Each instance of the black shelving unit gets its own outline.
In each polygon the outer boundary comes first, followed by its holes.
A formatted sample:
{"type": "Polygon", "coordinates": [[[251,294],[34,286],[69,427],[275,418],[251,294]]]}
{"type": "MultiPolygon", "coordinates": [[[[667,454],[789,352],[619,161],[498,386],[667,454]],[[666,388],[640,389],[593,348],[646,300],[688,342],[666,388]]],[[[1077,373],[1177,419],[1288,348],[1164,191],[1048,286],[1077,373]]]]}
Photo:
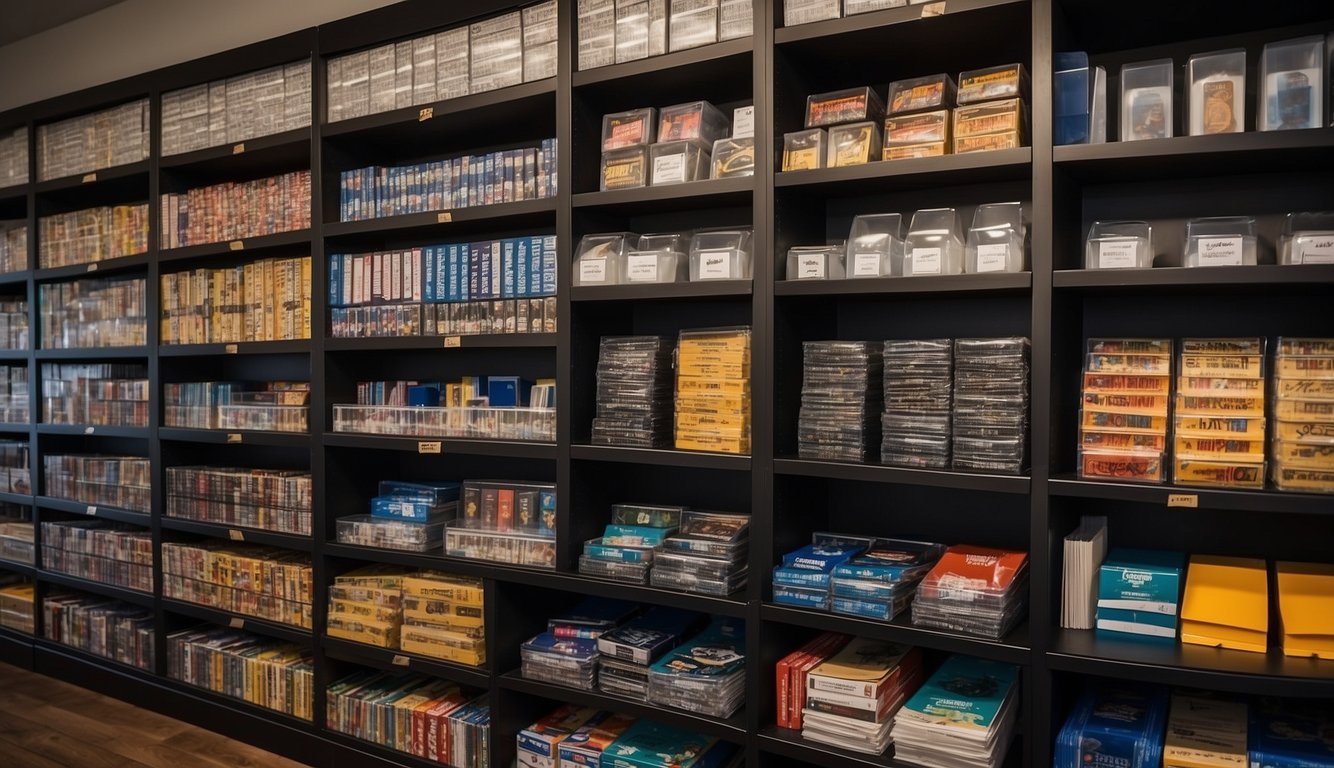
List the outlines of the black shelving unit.
{"type": "Polygon", "coordinates": [[[1259,134],[1250,115],[1245,133],[1083,146],[1052,146],[1052,52],[1081,49],[1109,69],[1110,125],[1117,125],[1117,74],[1122,63],[1244,46],[1253,80],[1264,43],[1334,29],[1329,3],[1312,0],[1274,4],[1074,0],[948,0],[786,28],[779,2],[755,2],[751,36],[586,72],[575,70],[575,3],[559,0],[559,74],[543,81],[331,123],[325,120],[325,65],[332,57],[486,17],[523,4],[517,0],[478,0],[467,5],[408,0],[362,15],[0,114],[0,127],[36,126],[147,96],[155,114],[148,161],[0,190],[0,218],[25,218],[33,234],[41,216],[101,204],[149,201],[152,230],[147,253],[84,265],[37,269],[38,236],[29,237],[29,270],[0,276],[0,293],[27,295],[34,330],[39,285],[89,277],[140,276],[148,283],[148,346],[0,351],[0,361],[30,369],[34,422],[40,422],[40,364],[49,361],[143,361],[152,386],[147,428],[40,424],[0,425],[0,432],[30,444],[34,495],[0,493],[0,500],[33,508],[35,521],[97,517],[148,529],[156,543],[204,538],[260,543],[312,555],[314,627],[308,631],[163,598],[161,582],[147,595],[13,563],[0,568],[35,578],[39,599],[59,588],[131,600],[156,612],[158,657],[152,670],[134,669],[42,639],[0,630],[0,659],[85,685],[320,765],[432,765],[330,730],[324,721],[324,687],[349,668],[405,669],[485,691],[492,708],[492,766],[510,765],[515,732],[562,702],[573,701],[694,728],[743,745],[748,766],[900,766],[897,761],[814,744],[775,726],[773,663],[821,630],[867,635],[922,646],[931,664],[947,653],[971,654],[1020,666],[1023,696],[1019,731],[1006,765],[1046,766],[1065,707],[1090,677],[1141,680],[1251,694],[1334,698],[1334,666],[1326,662],[1167,644],[1153,646],[1058,629],[1062,538],[1086,514],[1106,514],[1117,545],[1326,561],[1334,508],[1324,496],[1088,481],[1074,475],[1079,372],[1085,339],[1096,336],[1333,335],[1334,266],[1182,268],[1175,255],[1188,217],[1253,212],[1270,242],[1288,210],[1334,210],[1334,128],[1259,134]],[[1032,339],[1030,469],[1023,477],[801,460],[795,451],[801,341],[1021,335],[1032,339]],[[820,529],[1022,548],[1031,554],[1028,620],[999,642],[914,626],[907,617],[884,623],[776,605],[766,576],[780,556],[820,529]],[[518,234],[556,234],[559,243],[556,333],[370,338],[330,338],[325,256],[518,234]],[[722,720],[525,679],[518,674],[518,645],[578,595],[597,595],[739,618],[748,630],[746,708],[722,720]],[[783,133],[800,128],[807,94],[898,79],[1018,61],[1032,74],[1029,147],[788,173],[777,170],[783,133]],[[752,456],[590,445],[597,342],[602,335],[675,332],[723,324],[752,327],[752,456]],[[361,512],[381,477],[553,480],[560,488],[555,571],[335,543],[335,518],[361,512]],[[1019,199],[1031,216],[1029,265],[1024,273],[788,282],[784,277],[787,248],[842,239],[854,215],[952,205],[967,218],[978,204],[1019,199]],[[488,604],[488,666],[477,669],[330,638],[323,633],[328,586],[336,575],[371,562],[482,578],[488,604]],[[527,377],[555,376],[560,392],[554,443],[334,433],[331,406],[351,401],[355,381],[371,378],[451,377],[516,369],[527,377]],[[582,576],[575,567],[583,542],[602,529],[609,504],[628,499],[750,513],[750,582],[733,596],[711,597],[582,576]],[[602,192],[597,180],[601,115],[704,98],[723,108],[754,104],[757,166],[754,177],[602,192]],[[312,339],[223,344],[161,345],[157,308],[161,275],[277,255],[312,256],[312,339]],[[557,197],[358,221],[338,221],[338,173],[354,168],[416,162],[533,143],[552,136],[559,141],[557,197]],[[251,631],[310,647],[315,661],[315,720],[305,723],[179,683],[166,677],[166,632],[201,622],[230,627],[234,620],[251,631]],[[158,114],[164,92],[295,60],[312,62],[314,95],[309,128],[163,157],[158,114]],[[659,285],[572,286],[573,247],[585,233],[673,231],[720,226],[754,229],[754,273],[751,279],[659,285]],[[200,183],[254,179],[308,167],[313,173],[309,230],[173,249],[159,248],[160,194],[200,183]],[[313,536],[301,536],[166,517],[165,468],[190,464],[245,466],[249,462],[313,473],[313,536]],[[174,428],[162,424],[162,383],[229,377],[258,379],[273,371],[312,382],[309,434],[174,428]],[[149,514],[51,497],[40,476],[43,456],[78,451],[133,452],[150,458],[155,485],[149,514]],[[1082,270],[1084,237],[1092,220],[1149,219],[1162,253],[1152,270],[1082,270]]]}

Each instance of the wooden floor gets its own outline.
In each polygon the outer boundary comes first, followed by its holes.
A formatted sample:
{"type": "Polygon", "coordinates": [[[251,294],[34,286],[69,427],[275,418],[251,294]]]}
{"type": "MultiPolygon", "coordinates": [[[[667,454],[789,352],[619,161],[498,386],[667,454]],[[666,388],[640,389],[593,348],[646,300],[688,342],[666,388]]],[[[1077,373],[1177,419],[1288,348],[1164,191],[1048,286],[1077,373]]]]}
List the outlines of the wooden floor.
{"type": "Polygon", "coordinates": [[[14,768],[299,768],[297,763],[185,723],[57,680],[0,663],[0,767],[14,768]]]}

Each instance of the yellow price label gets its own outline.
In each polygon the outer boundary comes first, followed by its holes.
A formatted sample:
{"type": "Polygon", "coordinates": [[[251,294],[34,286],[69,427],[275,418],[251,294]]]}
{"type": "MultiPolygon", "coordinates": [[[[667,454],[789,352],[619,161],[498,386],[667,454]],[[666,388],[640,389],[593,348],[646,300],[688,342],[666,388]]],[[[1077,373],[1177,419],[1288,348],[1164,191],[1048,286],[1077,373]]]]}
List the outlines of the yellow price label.
{"type": "Polygon", "coordinates": [[[433,107],[424,107],[419,110],[418,121],[421,122],[432,119],[434,115],[433,107]]]}
{"type": "Polygon", "coordinates": [[[243,531],[236,529],[229,529],[228,534],[230,540],[235,541],[242,542],[245,540],[243,531]]]}
{"type": "Polygon", "coordinates": [[[935,2],[923,6],[920,18],[925,18],[944,15],[946,12],[946,2],[935,2]]]}
{"type": "Polygon", "coordinates": [[[229,250],[236,251],[243,250],[244,244],[242,240],[234,240],[229,243],[229,250]]]}
{"type": "Polygon", "coordinates": [[[89,183],[97,181],[97,176],[96,172],[86,173],[82,178],[82,183],[89,183]]]}
{"type": "Polygon", "coordinates": [[[439,212],[437,215],[437,223],[443,224],[452,222],[452,212],[446,211],[444,212],[439,212]]]}
{"type": "Polygon", "coordinates": [[[87,265],[87,272],[94,272],[98,270],[99,266],[97,262],[92,262],[87,265]]]}
{"type": "Polygon", "coordinates": [[[240,629],[244,628],[245,623],[244,619],[234,617],[229,620],[229,627],[233,629],[240,629]]]}
{"type": "Polygon", "coordinates": [[[234,343],[229,343],[224,346],[224,352],[227,354],[236,354],[239,352],[239,348],[238,344],[234,343]]]}
{"type": "Polygon", "coordinates": [[[393,666],[406,667],[410,665],[410,657],[403,655],[397,654],[393,656],[391,662],[393,666]]]}
{"type": "Polygon", "coordinates": [[[238,155],[244,153],[246,148],[243,142],[234,145],[232,149],[232,155],[238,155]]]}
{"type": "Polygon", "coordinates": [[[235,444],[243,442],[243,437],[241,433],[237,433],[233,432],[226,435],[226,443],[231,444],[235,444]]]}
{"type": "Polygon", "coordinates": [[[419,441],[417,448],[419,454],[442,454],[442,443],[439,441],[419,441]]]}
{"type": "Polygon", "coordinates": [[[1186,508],[1198,508],[1199,500],[1198,494],[1183,494],[1176,493],[1168,495],[1167,504],[1168,507],[1186,508]]]}
{"type": "Polygon", "coordinates": [[[457,348],[461,347],[461,336],[453,335],[455,336],[446,336],[443,340],[443,348],[457,348]]]}

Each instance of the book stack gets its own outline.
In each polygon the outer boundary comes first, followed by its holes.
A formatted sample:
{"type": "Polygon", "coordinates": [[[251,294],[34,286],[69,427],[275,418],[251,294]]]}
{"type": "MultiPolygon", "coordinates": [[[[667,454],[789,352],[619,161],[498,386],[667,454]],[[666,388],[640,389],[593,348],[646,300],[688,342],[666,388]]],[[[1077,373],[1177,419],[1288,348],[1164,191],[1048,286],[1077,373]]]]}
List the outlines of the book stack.
{"type": "Polygon", "coordinates": [[[600,657],[597,685],[600,690],[645,701],[648,696],[650,666],[679,643],[682,637],[698,630],[703,625],[704,617],[697,613],[665,607],[655,607],[635,619],[600,636],[596,641],[600,657]]]}
{"type": "Polygon", "coordinates": [[[954,354],[954,410],[952,424],[952,468],[958,470],[1018,474],[1026,467],[1028,412],[1029,339],[1025,338],[985,338],[981,339],[956,339],[954,354]]]}
{"type": "Polygon", "coordinates": [[[1180,553],[1144,550],[1114,549],[1099,569],[1096,615],[1097,632],[1134,635],[1138,637],[1174,640],[1176,636],[1183,578],[1185,571],[1185,556],[1180,553]]]}
{"type": "Polygon", "coordinates": [[[854,638],[831,658],[812,669],[807,676],[802,726],[802,738],[868,754],[882,754],[892,741],[890,734],[894,716],[907,697],[921,682],[923,676],[921,654],[917,649],[886,641],[854,638]]]}
{"type": "Polygon", "coordinates": [[[1173,692],[1171,699],[1171,707],[1162,754],[1162,768],[1212,768],[1216,766],[1243,766],[1247,764],[1247,706],[1244,701],[1204,692],[1173,692]]]}
{"type": "Polygon", "coordinates": [[[1098,602],[1099,571],[1105,558],[1107,547],[1107,517],[1084,516],[1079,527],[1064,539],[1062,586],[1061,627],[1069,629],[1090,629],[1094,627],[1098,602]]]}
{"type": "Polygon", "coordinates": [[[650,667],[648,697],[651,702],[721,718],[731,717],[741,705],[745,692],[745,627],[742,621],[731,618],[714,618],[708,627],[659,659],[650,667]]]}
{"type": "Polygon", "coordinates": [[[885,465],[942,469],[949,466],[951,443],[951,422],[953,402],[953,343],[948,339],[885,341],[883,352],[883,401],[881,463],[885,465]]]}
{"type": "Polygon", "coordinates": [[[650,578],[653,586],[719,596],[729,595],[745,586],[748,578],[749,515],[743,515],[689,510],[682,513],[680,530],[663,540],[663,549],[655,556],[650,578]]]}
{"type": "Polygon", "coordinates": [[[1280,337],[1275,361],[1274,386],[1274,429],[1270,431],[1274,465],[1272,469],[1274,485],[1280,490],[1303,492],[1334,492],[1334,339],[1280,337]]]}
{"type": "Polygon", "coordinates": [[[329,684],[327,691],[327,720],[329,729],[395,750],[458,768],[483,768],[489,765],[490,712],[485,695],[475,698],[461,690],[455,683],[423,676],[363,670],[329,684]]]}
{"type": "Polygon", "coordinates": [[[1162,761],[1163,731],[1167,716],[1168,697],[1164,689],[1154,686],[1135,686],[1119,684],[1090,686],[1082,695],[1059,732],[1055,748],[1054,766],[1102,765],[1117,765],[1126,768],[1160,768],[1162,761]]]}
{"type": "Polygon", "coordinates": [[[682,515],[687,511],[682,507],[629,504],[614,504],[612,508],[611,523],[607,525],[602,536],[586,542],[579,563],[579,573],[643,585],[648,581],[650,568],[665,539],[678,530],[682,515]]]}
{"type": "Polygon", "coordinates": [[[673,344],[667,337],[646,336],[608,337],[601,338],[596,375],[597,384],[596,414],[592,422],[591,439],[592,444],[650,448],[666,447],[671,439],[672,382],[671,377],[673,344]]]}
{"type": "Polygon", "coordinates": [[[1027,605],[1028,553],[964,545],[950,547],[921,583],[912,605],[913,624],[979,635],[995,639],[1001,639],[1023,616],[1027,605]]]}
{"type": "Polygon", "coordinates": [[[878,539],[868,550],[833,568],[830,581],[830,610],[834,613],[890,621],[906,608],[912,599],[918,584],[946,550],[944,544],[894,539],[878,539]]]}
{"type": "Polygon", "coordinates": [[[313,661],[309,651],[297,645],[273,640],[226,628],[204,626],[168,634],[168,675],[177,680],[308,721],[313,718],[313,661]]]}
{"type": "Polygon", "coordinates": [[[782,728],[802,729],[806,697],[806,682],[810,671],[832,657],[850,641],[849,636],[837,633],[827,632],[817,636],[796,650],[780,659],[776,665],[776,713],[777,725],[782,728]]]}
{"type": "Polygon", "coordinates": [[[879,344],[855,341],[809,341],[803,343],[803,381],[798,422],[798,456],[803,459],[856,462],[865,462],[874,442],[871,432],[874,427],[873,417],[880,409],[882,365],[879,344]]]}
{"type": "Polygon", "coordinates": [[[549,620],[547,630],[531,638],[521,646],[521,674],[527,678],[591,691],[595,687],[599,654],[597,641],[600,636],[621,624],[636,613],[636,606],[623,601],[599,598],[587,598],[574,608],[549,620]]]}
{"type": "Polygon", "coordinates": [[[0,577],[0,628],[30,635],[34,634],[35,626],[35,586],[30,582],[12,580],[8,577],[0,577]]]}
{"type": "Polygon", "coordinates": [[[1016,667],[993,661],[954,655],[947,659],[895,715],[891,736],[895,745],[895,758],[931,768],[997,768],[1005,759],[1018,717],[1018,671],[1016,667]]]}

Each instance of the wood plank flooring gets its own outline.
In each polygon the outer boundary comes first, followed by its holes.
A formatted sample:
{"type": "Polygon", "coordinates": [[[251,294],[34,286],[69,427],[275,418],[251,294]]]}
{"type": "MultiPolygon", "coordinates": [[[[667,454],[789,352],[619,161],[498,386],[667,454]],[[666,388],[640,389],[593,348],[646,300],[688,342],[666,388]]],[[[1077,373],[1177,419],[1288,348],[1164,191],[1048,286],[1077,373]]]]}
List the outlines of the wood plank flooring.
{"type": "Polygon", "coordinates": [[[194,726],[36,673],[0,663],[0,759],[7,768],[299,768],[301,764],[194,726]]]}

